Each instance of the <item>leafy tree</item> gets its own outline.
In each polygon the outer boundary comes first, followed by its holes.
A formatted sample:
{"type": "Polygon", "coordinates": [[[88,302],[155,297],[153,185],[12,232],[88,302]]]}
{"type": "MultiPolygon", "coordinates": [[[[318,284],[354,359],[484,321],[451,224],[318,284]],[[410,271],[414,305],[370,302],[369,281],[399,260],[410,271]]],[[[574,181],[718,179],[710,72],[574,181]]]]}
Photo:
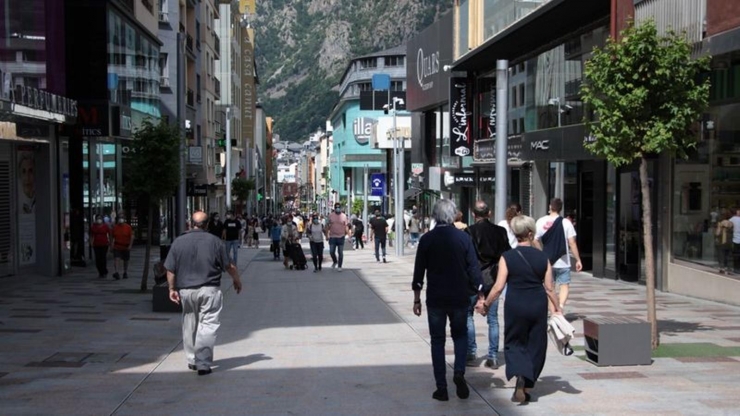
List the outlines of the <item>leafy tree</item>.
{"type": "Polygon", "coordinates": [[[697,137],[690,129],[707,106],[709,91],[709,80],[702,80],[701,74],[709,69],[709,58],[691,59],[691,46],[681,35],[671,32],[664,36],[658,35],[654,21],[648,21],[637,26],[632,24],[622,32],[619,40],[609,39],[604,49],[595,48],[592,59],[586,63],[584,71],[585,81],[581,89],[583,101],[594,111],[597,121],[585,120],[588,129],[595,140],[585,146],[594,154],[604,157],[616,167],[639,161],[639,174],[641,184],[647,296],[647,314],[651,327],[651,345],[654,350],[659,344],[655,299],[655,273],[647,156],[667,152],[686,159],[688,150],[696,146],[697,137]]]}
{"type": "MultiPolygon", "coordinates": [[[[352,206],[352,214],[355,214],[360,213],[361,216],[363,211],[364,205],[364,200],[360,197],[358,197],[354,199],[352,206]]],[[[370,205],[367,206],[370,207],[370,205]]]]}
{"type": "Polygon", "coordinates": [[[133,147],[134,151],[131,158],[131,172],[126,191],[133,197],[145,197],[148,201],[148,213],[147,236],[144,266],[140,289],[144,293],[147,289],[152,240],[154,211],[164,199],[173,196],[180,181],[179,173],[180,151],[182,132],[176,125],[170,125],[163,120],[155,121],[147,118],[133,134],[133,147]]]}
{"type": "Polygon", "coordinates": [[[249,197],[251,191],[255,189],[255,182],[254,178],[247,179],[238,177],[232,180],[232,193],[237,199],[241,203],[245,203],[249,197]]]}

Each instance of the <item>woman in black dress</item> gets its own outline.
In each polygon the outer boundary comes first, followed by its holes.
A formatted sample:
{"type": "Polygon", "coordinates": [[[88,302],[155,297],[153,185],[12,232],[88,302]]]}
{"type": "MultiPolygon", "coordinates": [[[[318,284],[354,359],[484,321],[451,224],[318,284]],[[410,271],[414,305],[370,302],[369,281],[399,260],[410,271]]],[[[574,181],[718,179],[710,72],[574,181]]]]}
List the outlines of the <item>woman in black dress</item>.
{"type": "MultiPolygon", "coordinates": [[[[499,262],[497,278],[494,286],[486,299],[479,302],[476,308],[485,315],[493,302],[499,297],[508,282],[508,288],[504,309],[505,331],[504,339],[505,347],[506,375],[509,380],[513,377],[517,377],[515,391],[511,400],[521,403],[529,400],[529,390],[533,388],[544,366],[547,347],[547,329],[548,297],[554,306],[559,304],[553,290],[552,270],[546,254],[531,246],[535,231],[535,222],[531,217],[519,215],[511,220],[510,227],[518,242],[517,248],[505,252],[499,262]]],[[[562,313],[558,308],[554,313],[562,313]]]]}

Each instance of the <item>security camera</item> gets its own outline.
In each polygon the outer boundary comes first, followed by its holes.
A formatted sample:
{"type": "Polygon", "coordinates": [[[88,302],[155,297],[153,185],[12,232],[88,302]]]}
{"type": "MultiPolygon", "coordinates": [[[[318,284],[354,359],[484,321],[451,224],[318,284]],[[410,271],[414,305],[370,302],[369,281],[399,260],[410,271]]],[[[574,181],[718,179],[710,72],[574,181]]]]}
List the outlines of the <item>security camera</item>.
{"type": "Polygon", "coordinates": [[[443,71],[445,72],[449,72],[452,68],[452,66],[450,65],[444,65],[443,67],[443,71]]]}
{"type": "Polygon", "coordinates": [[[569,105],[568,106],[567,104],[563,106],[566,111],[569,111],[573,109],[573,107],[569,105]]]}

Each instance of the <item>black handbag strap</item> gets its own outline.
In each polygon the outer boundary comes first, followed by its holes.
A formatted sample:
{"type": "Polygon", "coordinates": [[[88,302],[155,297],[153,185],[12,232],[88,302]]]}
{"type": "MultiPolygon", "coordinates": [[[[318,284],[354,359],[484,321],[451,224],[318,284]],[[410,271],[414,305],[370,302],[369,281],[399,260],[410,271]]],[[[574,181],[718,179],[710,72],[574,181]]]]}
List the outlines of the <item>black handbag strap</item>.
{"type": "Polygon", "coordinates": [[[537,275],[534,270],[533,268],[526,258],[521,252],[518,248],[514,250],[519,254],[519,255],[525,263],[526,263],[533,275],[533,276],[537,277],[537,275]]]}

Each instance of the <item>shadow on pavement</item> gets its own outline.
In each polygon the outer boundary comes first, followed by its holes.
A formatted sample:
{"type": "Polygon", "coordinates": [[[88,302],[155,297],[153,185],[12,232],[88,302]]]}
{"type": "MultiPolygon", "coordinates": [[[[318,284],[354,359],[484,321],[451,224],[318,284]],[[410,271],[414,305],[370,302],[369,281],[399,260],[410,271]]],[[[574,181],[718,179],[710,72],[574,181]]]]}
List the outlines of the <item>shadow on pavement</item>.
{"type": "Polygon", "coordinates": [[[216,359],[215,364],[214,362],[216,368],[221,371],[238,368],[247,366],[254,363],[261,361],[272,360],[273,358],[269,356],[262,354],[252,354],[247,356],[241,357],[234,357],[220,360],[216,359]]]}

